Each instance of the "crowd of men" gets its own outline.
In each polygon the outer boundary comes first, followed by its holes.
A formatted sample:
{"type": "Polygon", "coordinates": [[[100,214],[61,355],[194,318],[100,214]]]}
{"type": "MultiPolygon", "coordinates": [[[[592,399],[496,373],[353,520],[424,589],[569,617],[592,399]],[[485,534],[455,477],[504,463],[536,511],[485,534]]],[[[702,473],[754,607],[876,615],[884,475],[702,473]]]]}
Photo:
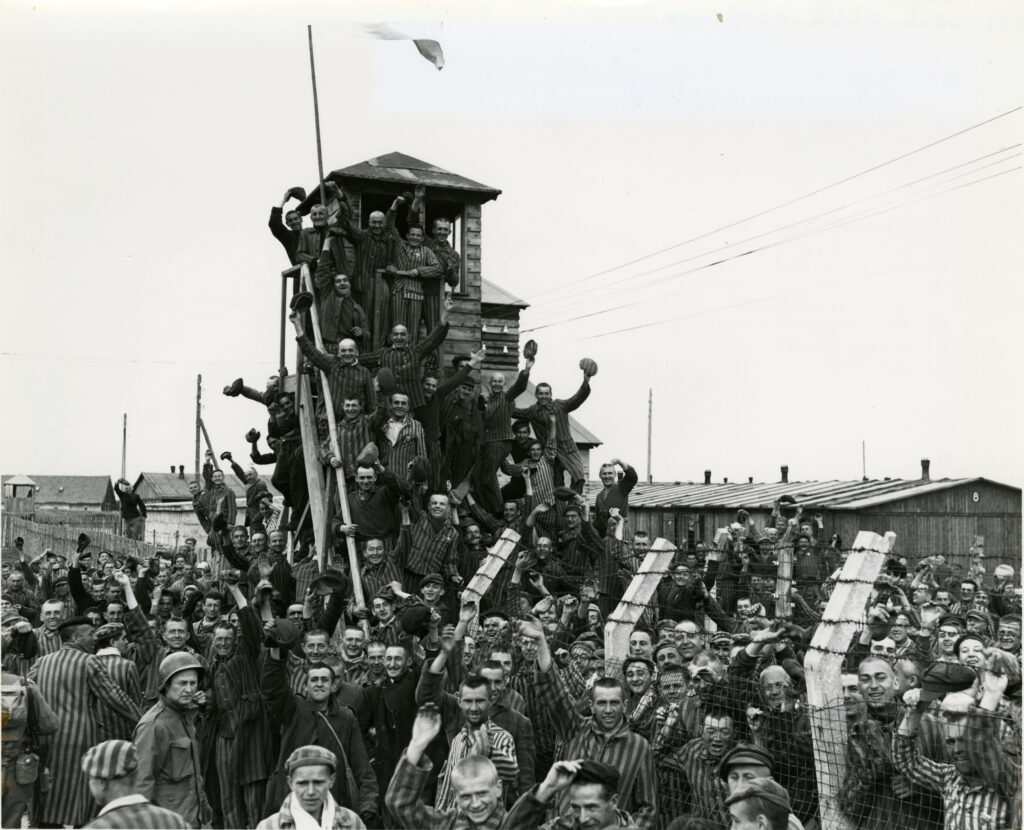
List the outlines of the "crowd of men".
{"type": "Polygon", "coordinates": [[[148,561],[96,549],[85,533],[67,559],[47,551],[34,557],[18,542],[3,578],[3,826],[75,827],[358,828],[575,828],[831,830],[829,815],[853,828],[1020,828],[1021,603],[1011,565],[961,572],[940,556],[910,564],[892,553],[861,610],[859,632],[846,654],[841,699],[823,713],[808,705],[804,660],[849,551],[794,501],[782,498],[765,524],[743,511],[707,540],[691,528],[629,636],[628,655],[605,654],[605,620],[623,599],[653,541],[630,520],[629,497],[637,472],[618,458],[600,466],[602,489],[592,504],[583,499],[584,466],[570,434],[568,415],[586,401],[597,365],[581,360],[582,386],[565,400],[539,382],[534,405],[516,406],[534,368],[535,347],[511,385],[498,373],[479,380],[482,352],[465,356],[446,374],[435,357],[447,334],[446,268],[460,269],[445,219],[421,228],[430,205],[421,190],[360,227],[344,208],[331,221],[314,206],[311,228],[301,229],[301,216],[272,214],[272,227],[293,261],[314,266],[317,291],[293,301],[293,324],[315,385],[317,369],[326,373],[337,436],[329,434],[326,389],[315,390],[322,436],[315,463],[346,480],[348,519],[333,489],[329,549],[318,555],[306,491],[306,463],[293,394],[278,375],[260,393],[237,380],[224,390],[267,408],[269,454],[255,428],[246,437],[254,464],[274,464],[273,483],[286,499],[282,513],[254,467],[242,468],[230,453],[209,458],[192,498],[210,556],[199,556],[196,541],[148,561]],[[503,536],[519,540],[484,592],[465,590],[503,536]],[[219,460],[246,485],[244,511],[225,483],[219,460]],[[823,764],[844,770],[837,790],[819,793],[823,764]],[[780,582],[778,562],[791,551],[793,579],[780,582]],[[314,304],[326,349],[309,335],[314,304]],[[357,572],[348,567],[349,541],[357,547],[357,572]]]}

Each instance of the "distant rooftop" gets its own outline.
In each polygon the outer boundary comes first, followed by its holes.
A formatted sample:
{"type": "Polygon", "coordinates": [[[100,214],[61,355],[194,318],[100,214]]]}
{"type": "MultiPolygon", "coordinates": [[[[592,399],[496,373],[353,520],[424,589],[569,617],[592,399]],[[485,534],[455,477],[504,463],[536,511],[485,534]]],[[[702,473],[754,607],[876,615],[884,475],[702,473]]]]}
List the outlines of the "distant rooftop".
{"type": "Polygon", "coordinates": [[[20,486],[35,485],[33,498],[37,504],[52,505],[79,506],[83,505],[96,506],[101,505],[113,496],[112,484],[109,476],[73,476],[11,475],[2,477],[2,484],[20,486]]]}
{"type": "MultiPolygon", "coordinates": [[[[963,485],[982,482],[1019,491],[1014,487],[980,477],[970,478],[930,480],[878,479],[843,481],[844,480],[762,483],[651,483],[637,483],[629,497],[630,507],[665,508],[708,507],[726,509],[771,509],[776,499],[785,495],[793,497],[797,502],[827,509],[853,511],[940,491],[963,485]]],[[[601,482],[588,482],[585,495],[590,502],[601,489],[601,482]]]]}

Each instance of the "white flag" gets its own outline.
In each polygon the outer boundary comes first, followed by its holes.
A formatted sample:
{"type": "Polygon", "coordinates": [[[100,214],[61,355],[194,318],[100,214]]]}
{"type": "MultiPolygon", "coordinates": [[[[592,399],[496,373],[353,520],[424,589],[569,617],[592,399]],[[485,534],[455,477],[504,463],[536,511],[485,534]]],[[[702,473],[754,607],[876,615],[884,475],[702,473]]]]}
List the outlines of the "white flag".
{"type": "Polygon", "coordinates": [[[443,69],[445,62],[442,46],[437,40],[414,38],[385,23],[367,24],[364,28],[368,34],[376,38],[384,40],[411,40],[421,55],[433,64],[439,70],[443,69]]]}

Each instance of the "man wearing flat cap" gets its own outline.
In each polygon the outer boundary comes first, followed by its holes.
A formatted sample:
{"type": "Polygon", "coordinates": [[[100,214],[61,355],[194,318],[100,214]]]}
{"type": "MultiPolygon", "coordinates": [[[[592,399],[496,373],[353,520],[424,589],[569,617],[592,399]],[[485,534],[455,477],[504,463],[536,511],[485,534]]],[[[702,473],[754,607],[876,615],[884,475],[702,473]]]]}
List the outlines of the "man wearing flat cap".
{"type": "MultiPolygon", "coordinates": [[[[751,744],[737,744],[723,756],[718,766],[718,776],[726,787],[727,795],[731,795],[750,784],[754,779],[766,779],[773,780],[773,758],[764,748],[751,744]]],[[[788,830],[803,830],[803,823],[791,812],[788,819],[788,830]]],[[[670,825],[669,830],[676,830],[675,825],[670,825]]]]}
{"type": "Polygon", "coordinates": [[[771,778],[754,778],[731,794],[725,801],[731,821],[731,830],[786,830],[790,813],[790,800],[787,791],[771,778]]]}
{"type": "Polygon", "coordinates": [[[257,826],[257,830],[364,830],[366,826],[355,812],[337,803],[331,793],[338,773],[338,759],[334,752],[317,745],[307,745],[296,748],[288,757],[285,766],[290,793],[286,796],[279,811],[261,821],[257,826]]]}
{"type": "Polygon", "coordinates": [[[508,814],[502,830],[532,830],[539,827],[543,830],[607,830],[611,828],[633,828],[637,827],[629,814],[618,808],[619,771],[615,767],[593,760],[557,761],[542,782],[520,797],[508,814]],[[554,798],[567,790],[566,809],[550,821],[544,823],[545,815],[554,798]]]}
{"type": "MultiPolygon", "coordinates": [[[[142,692],[138,670],[135,662],[124,657],[121,650],[126,645],[124,624],[108,622],[95,630],[96,657],[100,661],[113,682],[137,705],[141,705],[142,692]]],[[[99,709],[94,713],[99,723],[99,735],[104,740],[118,739],[125,740],[130,738],[135,726],[136,720],[129,720],[115,712],[99,709]]]]}
{"type": "Polygon", "coordinates": [[[94,628],[86,617],[74,617],[61,623],[57,629],[63,646],[58,650],[39,659],[29,674],[29,680],[36,683],[41,694],[56,714],[59,726],[49,740],[48,764],[51,772],[51,786],[36,818],[39,825],[82,825],[95,813],[85,776],[80,767],[80,758],[86,750],[98,742],[99,728],[93,713],[99,710],[113,712],[133,722],[139,718],[140,708],[114,683],[95,654],[94,628]]]}
{"type": "Polygon", "coordinates": [[[87,824],[85,828],[107,828],[111,830],[129,830],[133,828],[151,828],[155,830],[182,830],[189,826],[180,814],[153,804],[145,797],[139,794],[135,785],[135,776],[138,765],[138,756],[134,744],[124,740],[108,740],[91,747],[81,759],[81,767],[88,780],[88,786],[94,800],[101,808],[98,817],[87,824]]]}

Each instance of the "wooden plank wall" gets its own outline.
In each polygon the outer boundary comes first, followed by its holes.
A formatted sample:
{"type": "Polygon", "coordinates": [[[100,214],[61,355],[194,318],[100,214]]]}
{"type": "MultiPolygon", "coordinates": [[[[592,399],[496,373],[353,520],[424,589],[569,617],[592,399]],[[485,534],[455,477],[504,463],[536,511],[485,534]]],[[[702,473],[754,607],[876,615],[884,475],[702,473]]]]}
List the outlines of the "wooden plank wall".
{"type": "Polygon", "coordinates": [[[463,266],[466,276],[464,293],[456,296],[456,304],[450,316],[450,328],[448,338],[442,350],[442,371],[447,372],[451,367],[451,359],[457,355],[466,355],[480,348],[481,338],[481,289],[482,273],[481,244],[481,205],[466,204],[463,215],[463,236],[461,243],[463,254],[463,266]]]}

